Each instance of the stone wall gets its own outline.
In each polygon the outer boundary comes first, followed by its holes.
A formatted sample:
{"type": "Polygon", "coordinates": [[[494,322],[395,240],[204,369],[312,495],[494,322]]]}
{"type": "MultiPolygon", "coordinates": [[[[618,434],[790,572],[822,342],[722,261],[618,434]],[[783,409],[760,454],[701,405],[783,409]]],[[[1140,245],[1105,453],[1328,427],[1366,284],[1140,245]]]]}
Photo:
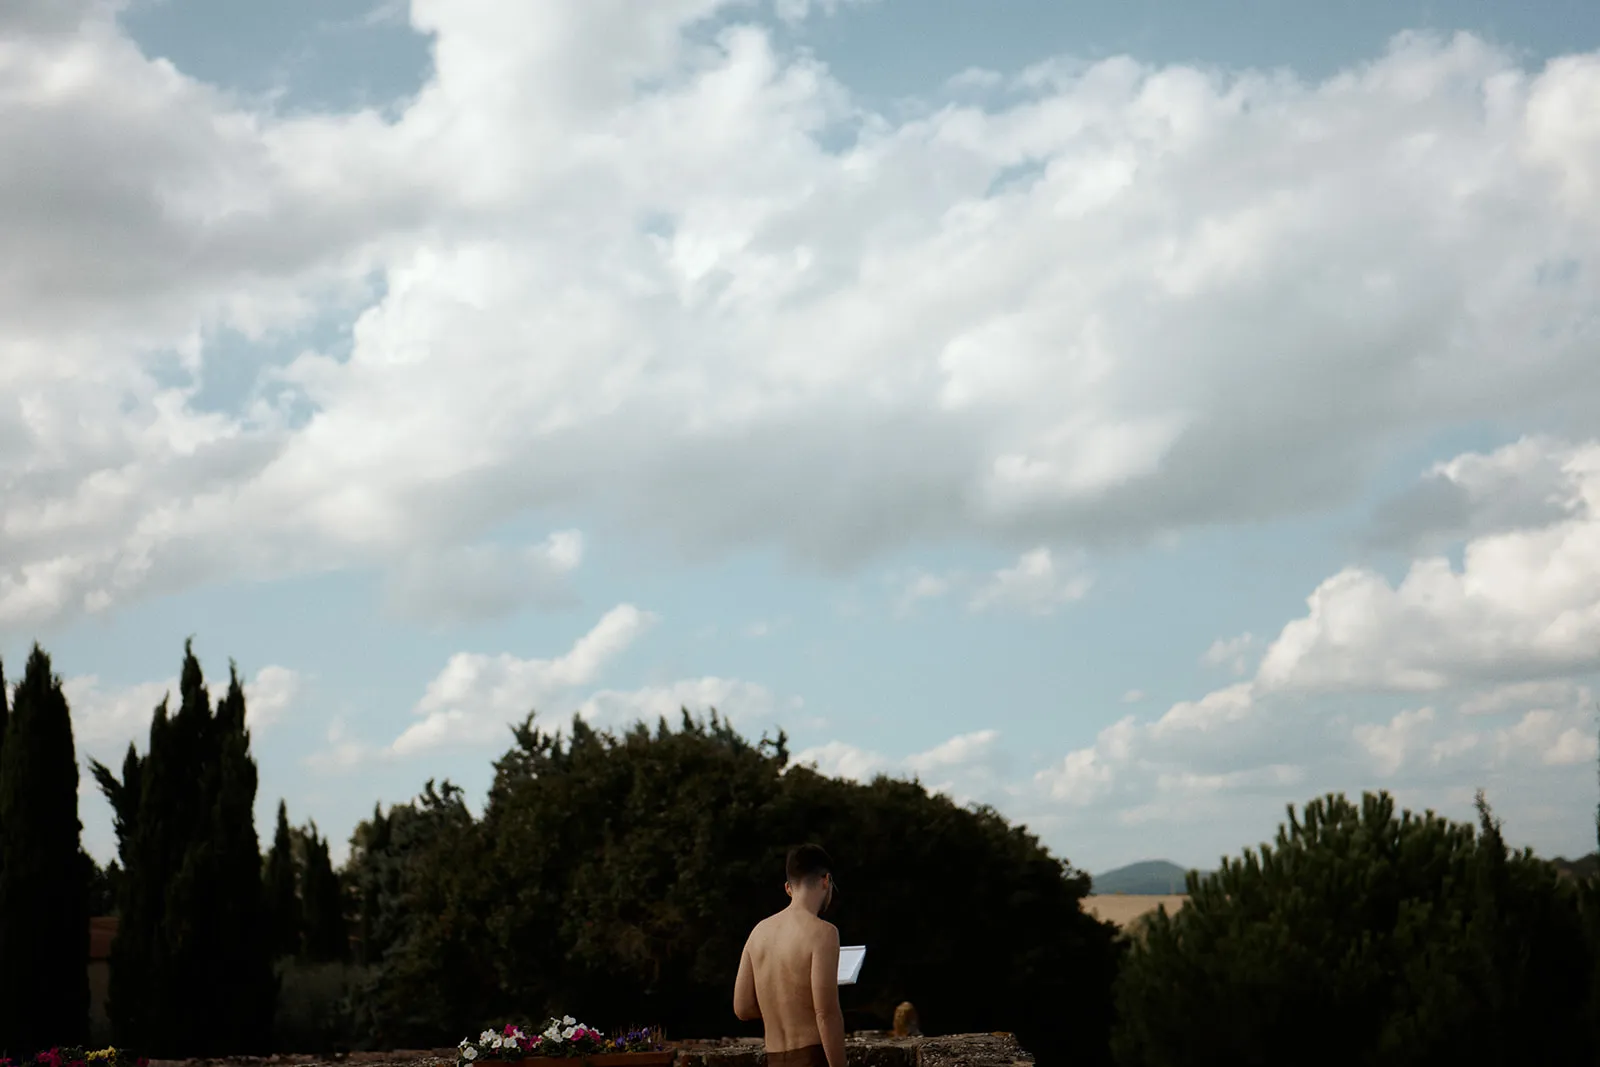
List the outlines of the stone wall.
{"type": "MultiPolygon", "coordinates": [[[[973,1034],[932,1037],[897,1038],[879,1033],[850,1034],[846,1042],[848,1067],[1033,1067],[1033,1059],[1010,1034],[973,1034]]],[[[352,1053],[332,1059],[310,1056],[237,1057],[217,1060],[151,1061],[151,1067],[356,1067],[454,1067],[455,1049],[352,1053]]],[[[677,1051],[674,1067],[765,1067],[766,1058],[760,1039],[721,1039],[704,1041],[669,1041],[677,1051]]]]}
{"type": "MultiPolygon", "coordinates": [[[[930,1037],[897,1038],[882,1034],[853,1034],[846,1039],[846,1054],[849,1067],[1032,1067],[1033,1059],[1010,1034],[971,1034],[930,1037]]],[[[680,1050],[673,1067],[765,1067],[765,1055],[760,1040],[729,1040],[709,1042],[674,1042],[680,1050]]]]}

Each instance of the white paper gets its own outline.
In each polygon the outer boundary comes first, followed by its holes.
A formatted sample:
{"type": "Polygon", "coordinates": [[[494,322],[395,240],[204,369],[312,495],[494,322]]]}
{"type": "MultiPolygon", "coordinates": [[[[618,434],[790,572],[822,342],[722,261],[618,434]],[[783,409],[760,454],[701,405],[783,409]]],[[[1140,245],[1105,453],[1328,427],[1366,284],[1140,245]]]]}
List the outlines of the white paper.
{"type": "Polygon", "coordinates": [[[865,957],[866,948],[863,944],[855,946],[841,946],[839,960],[838,985],[851,985],[856,983],[865,957]]]}

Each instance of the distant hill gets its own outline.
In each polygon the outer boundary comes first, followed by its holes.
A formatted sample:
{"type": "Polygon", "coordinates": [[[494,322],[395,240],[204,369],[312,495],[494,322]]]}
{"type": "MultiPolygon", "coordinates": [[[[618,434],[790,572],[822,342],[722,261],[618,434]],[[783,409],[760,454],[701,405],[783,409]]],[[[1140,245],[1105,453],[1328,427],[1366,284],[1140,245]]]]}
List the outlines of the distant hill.
{"type": "MultiPolygon", "coordinates": [[[[1121,894],[1147,896],[1182,894],[1186,893],[1186,879],[1187,869],[1165,860],[1150,860],[1136,863],[1093,876],[1091,882],[1091,894],[1121,894]]],[[[1592,853],[1572,860],[1559,857],[1550,861],[1565,878],[1586,879],[1600,874],[1600,853],[1592,853]]],[[[1201,871],[1202,878],[1211,872],[1201,871]]]]}
{"type": "Polygon", "coordinates": [[[1165,860],[1152,860],[1133,864],[1092,877],[1091,892],[1097,894],[1165,895],[1185,893],[1187,869],[1165,860]]]}

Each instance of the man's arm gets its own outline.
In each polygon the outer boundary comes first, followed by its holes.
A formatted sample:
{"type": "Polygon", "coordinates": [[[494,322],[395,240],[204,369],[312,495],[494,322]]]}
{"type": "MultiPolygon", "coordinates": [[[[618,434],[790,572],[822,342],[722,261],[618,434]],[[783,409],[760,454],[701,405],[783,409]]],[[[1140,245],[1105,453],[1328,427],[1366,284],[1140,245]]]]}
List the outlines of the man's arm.
{"type": "Polygon", "coordinates": [[[742,955],[733,993],[733,1006],[736,1017],[744,1021],[760,1019],[761,1014],[756,991],[753,967],[747,943],[742,955]]]}
{"type": "Polygon", "coordinates": [[[846,1067],[843,1020],[838,988],[838,978],[840,947],[838,929],[830,923],[823,923],[813,951],[811,981],[812,998],[819,1032],[829,1067],[846,1067]]]}

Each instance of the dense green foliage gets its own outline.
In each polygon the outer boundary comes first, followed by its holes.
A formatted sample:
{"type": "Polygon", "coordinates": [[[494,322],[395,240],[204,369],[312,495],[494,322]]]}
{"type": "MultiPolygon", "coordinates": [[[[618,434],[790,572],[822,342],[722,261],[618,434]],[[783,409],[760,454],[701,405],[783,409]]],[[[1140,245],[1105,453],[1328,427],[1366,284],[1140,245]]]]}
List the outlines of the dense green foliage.
{"type": "Polygon", "coordinates": [[[927,1032],[1014,1030],[1041,1063],[1165,1067],[1277,1063],[1363,1065],[1592,1062],[1600,1048],[1600,879],[1594,857],[1552,863],[1509,849],[1483,798],[1476,827],[1397,810],[1388,795],[1326,796],[1290,813],[1275,842],[1187,878],[1191,901],[1177,915],[1154,914],[1123,937],[1081,912],[1091,882],[989,808],[961,806],[910,781],[846,782],[791,764],[785,736],[750,742],[717,717],[604,733],[575,718],[566,734],[518,725],[479,817],[456,785],[429,781],[415,801],[375,810],[356,830],[342,871],[314,823],[293,827],[284,803],[264,863],[252,818],[258,784],[237,671],[214,709],[193,651],[186,647],[177,713],[157,707],[144,756],[131,745],[119,773],[90,764],[113,809],[120,861],[102,869],[81,849],[70,711],[47,657],[36,647],[13,700],[0,679],[0,1054],[83,1040],[88,916],[115,911],[122,919],[112,958],[110,1011],[120,1045],[161,1056],[449,1044],[492,1023],[572,1012],[609,1029],[656,1022],[678,1037],[760,1031],[732,1020],[731,984],[746,931],[782,905],[783,855],[791,844],[816,840],[835,856],[840,891],[833,915],[844,941],[873,946],[861,984],[841,990],[848,1028],[884,1028],[900,1000],[913,1000],[927,1032]]]}
{"type": "Polygon", "coordinates": [[[264,877],[264,888],[270,927],[269,938],[274,959],[299,954],[303,924],[296,863],[294,853],[294,835],[288,819],[286,802],[280,801],[273,843],[266,858],[264,877]]]}
{"type": "Polygon", "coordinates": [[[1014,1029],[1039,1053],[1087,1064],[1104,1061],[1116,943],[1112,929],[1084,915],[1078,905],[1089,882],[990,810],[967,810],[912,783],[883,779],[861,786],[789,766],[785,739],[749,743],[713,715],[709,725],[685,716],[681,729],[638,727],[621,736],[596,732],[577,719],[566,739],[523,723],[502,760],[482,819],[474,819],[454,787],[428,788],[418,802],[378,814],[358,830],[349,873],[360,896],[363,957],[382,963],[371,1022],[382,1041],[406,1044],[469,1032],[505,1014],[533,1017],[581,1006],[586,1019],[603,1027],[650,1019],[681,1035],[732,1031],[730,989],[745,935],[756,921],[783,906],[783,857],[789,845],[815,839],[834,854],[842,887],[835,915],[843,940],[873,945],[872,964],[843,996],[850,1026],[886,1026],[897,1002],[911,998],[930,1031],[1014,1029]]]}
{"type": "Polygon", "coordinates": [[[349,952],[349,934],[343,883],[331,860],[328,841],[319,834],[314,823],[298,829],[290,826],[286,803],[280,801],[273,844],[267,855],[263,876],[273,958],[292,958],[309,963],[335,963],[347,960],[349,952]]]}
{"type": "Polygon", "coordinates": [[[348,872],[360,895],[361,959],[375,967],[375,979],[360,998],[358,1024],[365,1044],[375,1047],[420,1047],[453,1040],[504,1012],[508,1000],[500,994],[482,917],[473,911],[484,891],[481,834],[458,788],[447,782],[440,789],[430,780],[418,800],[394,807],[356,828],[348,872]]]}
{"type": "Polygon", "coordinates": [[[178,712],[170,716],[166,700],[155,711],[144,758],[130,745],[120,779],[98,762],[91,766],[113,809],[123,875],[119,904],[120,928],[113,949],[109,1011],[120,1042],[159,1056],[260,1052],[270,1047],[276,980],[271,965],[270,926],[262,884],[261,857],[252,815],[258,777],[250,751],[243,689],[234,669],[226,695],[213,708],[198,662],[186,644],[178,712]]]}
{"type": "Polygon", "coordinates": [[[298,883],[302,922],[301,955],[307,961],[314,964],[343,962],[349,957],[349,932],[346,920],[342,881],[332,864],[328,841],[318,833],[313,821],[297,834],[298,883]]]}
{"type": "Polygon", "coordinates": [[[88,1019],[88,871],[83,864],[77,803],[78,773],[69,709],[58,678],[52,674],[49,657],[35,645],[5,721],[0,751],[0,1047],[23,1055],[52,1044],[80,1043],[87,1037],[88,1019]]]}
{"type": "Polygon", "coordinates": [[[1210,878],[1190,877],[1190,902],[1174,916],[1154,915],[1118,978],[1117,1062],[1133,1067],[1281,1062],[1289,1049],[1296,1064],[1385,1065],[1588,1062],[1593,1053],[1586,1013],[1593,964],[1580,892],[1549,863],[1506,848],[1497,824],[1480,798],[1480,827],[1450,823],[1431,814],[1399,814],[1387,794],[1366,795],[1358,807],[1339,795],[1312,801],[1279,832],[1276,843],[1228,861],[1210,878]]]}

